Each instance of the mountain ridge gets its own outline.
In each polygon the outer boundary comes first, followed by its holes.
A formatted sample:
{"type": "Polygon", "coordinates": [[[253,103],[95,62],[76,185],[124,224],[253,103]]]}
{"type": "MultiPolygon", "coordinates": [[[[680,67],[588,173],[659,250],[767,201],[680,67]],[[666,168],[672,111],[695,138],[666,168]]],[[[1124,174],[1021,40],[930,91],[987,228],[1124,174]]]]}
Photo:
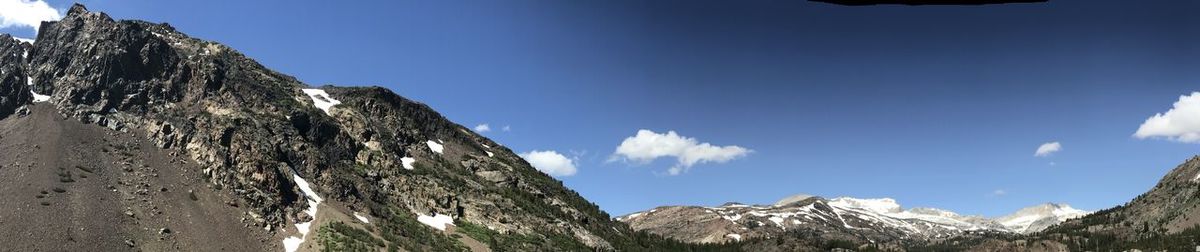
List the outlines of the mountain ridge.
{"type": "MultiPolygon", "coordinates": [[[[689,242],[704,243],[719,243],[757,237],[779,236],[790,228],[804,228],[832,229],[836,232],[854,233],[868,228],[879,236],[891,240],[915,239],[920,240],[943,239],[972,231],[987,232],[1001,232],[1022,234],[1036,232],[1070,218],[1078,217],[1087,212],[1074,209],[1065,204],[1050,203],[1028,207],[1005,216],[993,218],[971,215],[963,215],[950,211],[936,208],[918,207],[905,209],[892,198],[863,199],[847,197],[839,197],[830,199],[804,194],[799,194],[784,198],[771,205],[749,205],[737,203],[727,203],[717,207],[677,206],[661,207],[620,216],[617,220],[630,223],[632,227],[689,242]],[[733,225],[711,228],[711,233],[695,230],[688,230],[676,222],[692,223],[718,220],[728,220],[733,225]],[[715,217],[679,216],[658,213],[663,210],[680,214],[715,215],[715,217]],[[812,228],[812,223],[821,226],[812,228]],[[675,233],[684,232],[686,236],[675,233]]],[[[697,224],[701,226],[712,226],[709,224],[697,224]]],[[[869,240],[884,240],[878,237],[869,240]]]]}
{"type": "MultiPolygon", "coordinates": [[[[21,42],[7,35],[0,36],[0,116],[14,122],[37,112],[55,115],[51,122],[73,121],[107,130],[107,134],[135,134],[130,142],[143,141],[173,157],[174,166],[190,168],[181,172],[201,177],[205,188],[195,194],[212,192],[228,199],[200,207],[206,211],[239,213],[218,218],[234,219],[246,229],[265,231],[268,238],[243,241],[275,249],[307,251],[327,248],[382,247],[415,251],[460,251],[470,243],[497,250],[639,250],[667,247],[700,248],[633,231],[554,178],[535,169],[509,149],[451,121],[428,106],[381,87],[312,87],[292,77],[269,69],[233,49],[219,43],[193,38],[168,25],[134,20],[118,20],[75,3],[60,21],[43,22],[33,43],[21,42]]],[[[159,230],[143,222],[121,223],[124,232],[82,235],[117,242],[119,246],[152,250],[197,237],[188,232],[145,236],[135,230],[159,230]]],[[[85,248],[51,239],[39,240],[7,240],[33,250],[75,250],[85,248]]],[[[142,186],[111,185],[132,200],[151,197],[142,186]]],[[[55,172],[54,166],[19,171],[14,177],[55,172]]],[[[119,170],[119,166],[103,165],[92,170],[119,170]]],[[[151,175],[168,166],[145,167],[151,175]]],[[[67,202],[84,208],[95,201],[67,202]]],[[[72,229],[72,223],[55,223],[54,227],[72,229]]],[[[26,192],[24,186],[0,189],[26,192]]],[[[186,224],[166,221],[166,227],[186,224]]],[[[156,204],[135,207],[162,208],[156,204]]],[[[76,158],[74,153],[56,158],[76,158]]],[[[131,150],[129,156],[146,151],[131,150]]],[[[238,239],[258,239],[248,235],[238,239]]]]}

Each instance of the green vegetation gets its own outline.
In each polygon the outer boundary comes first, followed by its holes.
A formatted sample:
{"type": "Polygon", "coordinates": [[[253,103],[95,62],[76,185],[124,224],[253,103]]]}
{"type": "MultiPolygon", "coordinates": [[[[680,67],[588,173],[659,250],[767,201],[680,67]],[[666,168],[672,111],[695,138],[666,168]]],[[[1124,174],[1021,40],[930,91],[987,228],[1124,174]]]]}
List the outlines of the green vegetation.
{"type": "Polygon", "coordinates": [[[550,232],[546,232],[547,236],[543,238],[532,235],[514,234],[502,234],[496,231],[468,222],[457,220],[455,224],[458,231],[474,239],[486,244],[494,251],[591,251],[592,249],[570,237],[565,236],[550,232]]]}
{"type": "MultiPolygon", "coordinates": [[[[547,231],[535,235],[513,234],[503,234],[479,225],[459,220],[456,225],[458,231],[474,239],[486,244],[494,251],[591,251],[595,250],[569,236],[547,231]]],[[[614,239],[610,241],[616,251],[741,251],[739,244],[689,244],[667,239],[662,237],[644,232],[634,232],[629,240],[614,239]]]]}
{"type": "Polygon", "coordinates": [[[1092,232],[1074,231],[1063,234],[1072,238],[1069,242],[1065,242],[1072,251],[1123,251],[1131,249],[1138,249],[1144,251],[1194,251],[1196,247],[1200,245],[1200,226],[1195,226],[1178,233],[1168,234],[1164,232],[1142,232],[1133,240],[1123,239],[1109,232],[1092,232]]]}
{"type": "Polygon", "coordinates": [[[401,248],[408,251],[425,251],[438,252],[461,251],[469,251],[467,247],[457,240],[417,221],[414,214],[403,211],[393,208],[377,208],[373,212],[380,214],[378,223],[383,239],[389,242],[388,251],[397,251],[401,248]]]}
{"type": "Polygon", "coordinates": [[[386,245],[384,241],[373,236],[367,231],[350,226],[340,222],[333,222],[320,228],[317,233],[317,240],[322,246],[322,251],[375,251],[382,248],[386,245]]]}

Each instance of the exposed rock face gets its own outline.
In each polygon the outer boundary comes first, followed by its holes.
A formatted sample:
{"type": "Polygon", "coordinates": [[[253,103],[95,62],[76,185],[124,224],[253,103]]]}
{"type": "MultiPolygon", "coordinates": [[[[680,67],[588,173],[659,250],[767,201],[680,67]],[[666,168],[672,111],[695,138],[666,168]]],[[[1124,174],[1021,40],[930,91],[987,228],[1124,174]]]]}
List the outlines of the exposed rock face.
{"type": "Polygon", "coordinates": [[[153,144],[198,165],[214,189],[232,191],[240,202],[230,204],[248,208],[258,226],[273,229],[312,218],[299,213],[308,206],[292,175],[305,179],[318,195],[354,210],[380,217],[398,211],[408,215],[438,213],[503,233],[521,234],[544,238],[559,234],[596,249],[613,249],[612,241],[630,244],[631,230],[549,176],[538,171],[508,149],[444,118],[426,105],[400,97],[387,89],[376,87],[320,87],[328,96],[314,97],[302,91],[310,87],[292,77],[268,69],[225,45],[188,37],[168,25],[115,19],[75,4],[61,21],[42,23],[35,44],[21,43],[4,34],[0,41],[0,118],[32,103],[34,93],[45,95],[58,114],[120,132],[139,132],[153,144]],[[435,153],[428,143],[436,140],[444,149],[435,153]],[[411,158],[413,169],[404,169],[402,158],[411,158]]]}
{"type": "Polygon", "coordinates": [[[5,33],[0,36],[0,118],[13,114],[20,106],[31,103],[32,98],[26,77],[27,66],[29,62],[27,58],[32,45],[17,40],[5,33]]]}

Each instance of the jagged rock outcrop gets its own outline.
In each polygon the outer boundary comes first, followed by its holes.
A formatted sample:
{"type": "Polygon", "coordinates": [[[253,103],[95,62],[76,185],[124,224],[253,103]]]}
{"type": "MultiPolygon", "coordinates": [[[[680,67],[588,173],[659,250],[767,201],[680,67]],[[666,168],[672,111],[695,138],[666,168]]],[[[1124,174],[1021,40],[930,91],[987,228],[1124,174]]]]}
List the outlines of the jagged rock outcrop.
{"type": "Polygon", "coordinates": [[[32,97],[27,80],[27,72],[29,50],[32,46],[26,43],[17,40],[11,36],[6,34],[0,34],[0,118],[13,114],[20,106],[31,103],[32,97]]]}

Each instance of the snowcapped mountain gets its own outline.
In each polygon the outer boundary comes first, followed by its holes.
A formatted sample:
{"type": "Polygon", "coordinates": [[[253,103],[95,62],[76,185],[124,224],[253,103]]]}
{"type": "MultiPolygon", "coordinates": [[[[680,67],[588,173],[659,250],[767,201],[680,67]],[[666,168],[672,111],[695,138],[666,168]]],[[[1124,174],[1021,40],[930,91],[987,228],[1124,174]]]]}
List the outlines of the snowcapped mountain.
{"type": "Polygon", "coordinates": [[[1063,222],[1069,219],[1081,217],[1091,212],[1076,209],[1064,204],[1045,203],[1043,204],[1024,208],[1010,215],[994,219],[1010,231],[1018,233],[1031,233],[1043,230],[1049,226],[1063,222]]]}
{"type": "Polygon", "coordinates": [[[631,227],[689,242],[708,243],[755,238],[777,237],[789,231],[814,230],[829,236],[866,237],[866,241],[938,240],[965,234],[986,233],[1025,233],[1039,231],[1051,225],[1089,213],[1061,204],[1048,204],[1031,207],[1001,218],[991,219],[980,216],[961,215],[951,211],[933,208],[913,208],[905,209],[892,198],[864,199],[842,197],[829,199],[808,195],[795,195],[781,200],[773,205],[750,205],[731,203],[716,207],[680,206],[661,207],[620,217],[619,221],[629,223],[631,227]]]}

